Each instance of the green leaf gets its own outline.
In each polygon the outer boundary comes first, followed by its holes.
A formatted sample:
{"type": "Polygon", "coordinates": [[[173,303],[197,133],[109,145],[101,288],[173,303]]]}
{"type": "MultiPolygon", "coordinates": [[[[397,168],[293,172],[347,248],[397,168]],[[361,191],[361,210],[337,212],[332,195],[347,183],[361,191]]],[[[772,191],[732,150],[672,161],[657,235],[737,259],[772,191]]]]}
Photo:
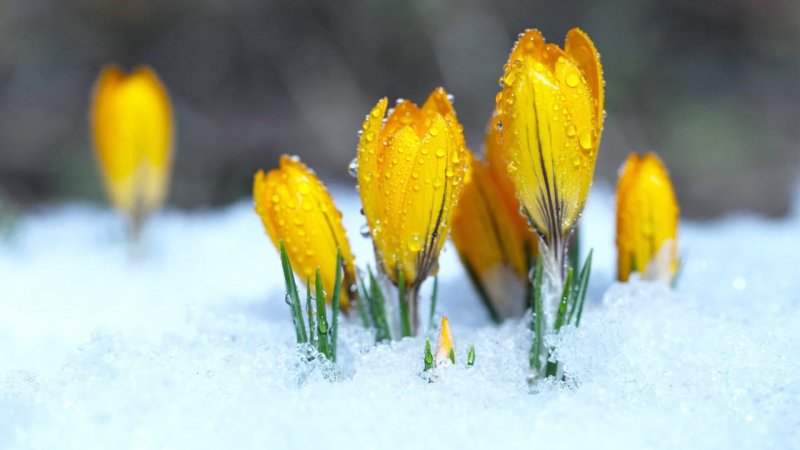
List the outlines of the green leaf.
{"type": "Polygon", "coordinates": [[[319,267],[316,268],[316,292],[317,314],[317,326],[318,338],[317,347],[320,353],[321,353],[330,359],[328,327],[327,317],[325,303],[325,294],[323,289],[319,267]]]}
{"type": "Polygon", "coordinates": [[[587,292],[589,277],[590,279],[593,252],[593,248],[587,256],[581,271],[578,282],[579,284],[579,288],[576,300],[575,307],[573,308],[573,312],[577,310],[575,325],[578,326],[581,318],[587,292]]]}
{"type": "Polygon", "coordinates": [[[451,347],[449,351],[448,357],[453,364],[455,364],[455,355],[454,348],[451,347]]]}
{"type": "Polygon", "coordinates": [[[370,315],[368,311],[368,305],[369,301],[368,294],[361,274],[357,269],[357,283],[358,297],[356,300],[356,306],[363,325],[365,328],[369,328],[371,324],[370,315]]]}
{"type": "Polygon", "coordinates": [[[475,360],[475,349],[474,345],[471,345],[468,352],[467,359],[467,366],[470,367],[474,366],[475,360]]]}
{"type": "Polygon", "coordinates": [[[541,356],[541,352],[543,345],[543,321],[542,298],[543,257],[541,253],[537,257],[534,267],[534,278],[531,282],[530,290],[531,296],[531,310],[533,314],[531,325],[534,333],[534,337],[530,354],[530,365],[537,373],[540,372],[542,363],[541,356]]]}
{"type": "Polygon", "coordinates": [[[312,305],[312,285],[310,282],[310,278],[311,277],[307,276],[306,281],[307,292],[306,301],[306,306],[308,321],[309,341],[313,347],[317,347],[316,321],[314,315],[314,309],[312,305]]]}
{"type": "Polygon", "coordinates": [[[431,301],[430,311],[429,316],[429,328],[432,328],[434,323],[434,317],[436,306],[437,301],[438,285],[438,275],[434,277],[434,282],[432,290],[431,301]]]}
{"type": "Polygon", "coordinates": [[[431,348],[430,340],[426,339],[424,358],[424,371],[430,371],[433,367],[433,356],[431,348]]]}
{"type": "Polygon", "coordinates": [[[381,289],[369,265],[368,269],[370,284],[370,308],[372,313],[375,326],[377,331],[376,336],[377,341],[391,340],[392,336],[385,308],[385,300],[381,289]]]}
{"type": "Polygon", "coordinates": [[[402,337],[407,337],[411,336],[411,324],[408,300],[405,295],[406,289],[406,284],[404,272],[399,265],[397,269],[398,275],[398,294],[400,306],[401,324],[402,337]]]}
{"type": "Polygon", "coordinates": [[[290,300],[291,312],[295,326],[297,343],[300,344],[309,342],[308,340],[302,315],[302,310],[298,292],[291,265],[282,239],[279,243],[279,249],[285,281],[288,296],[290,300]]]}
{"type": "Polygon", "coordinates": [[[559,332],[566,320],[567,308],[571,296],[572,288],[573,268],[569,266],[566,276],[558,309],[554,326],[555,331],[559,332]]]}
{"type": "Polygon", "coordinates": [[[338,330],[338,321],[341,299],[340,301],[342,282],[342,262],[341,249],[337,247],[337,256],[335,274],[335,279],[334,290],[332,300],[332,315],[331,346],[331,360],[335,362],[337,358],[338,330]]]}

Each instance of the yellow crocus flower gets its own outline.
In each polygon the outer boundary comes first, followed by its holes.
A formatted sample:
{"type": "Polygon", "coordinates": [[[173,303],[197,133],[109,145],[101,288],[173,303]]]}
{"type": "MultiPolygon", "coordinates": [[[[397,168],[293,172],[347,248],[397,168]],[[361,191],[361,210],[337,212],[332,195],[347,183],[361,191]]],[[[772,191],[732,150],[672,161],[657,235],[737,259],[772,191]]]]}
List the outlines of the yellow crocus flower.
{"type": "Polygon", "coordinates": [[[627,160],[621,170],[617,188],[617,222],[616,241],[618,253],[618,279],[625,282],[629,279],[631,272],[639,272],[644,279],[671,282],[678,269],[677,246],[677,232],[679,216],[679,208],[668,173],[658,156],[652,153],[641,156],[634,153],[627,160]]]}
{"type": "Polygon", "coordinates": [[[344,277],[342,285],[341,305],[346,311],[350,300],[354,300],[355,271],[354,260],[342,223],[342,214],[336,207],[331,196],[312,170],[295,157],[284,155],[280,157],[280,167],[265,173],[259,170],[255,175],[253,191],[256,212],[260,217],[267,232],[277,250],[282,239],[293,269],[304,282],[308,279],[313,283],[316,269],[320,268],[323,287],[331,299],[334,285],[337,249],[341,249],[344,277]]]}
{"type": "Polygon", "coordinates": [[[497,145],[503,150],[500,160],[504,161],[528,220],[542,238],[548,260],[560,277],[565,267],[567,239],[582,211],[591,185],[603,123],[603,81],[599,55],[586,33],[576,28],[569,31],[564,48],[546,42],[538,30],[529,30],[521,35],[511,53],[500,80],[502,89],[496,96],[497,145]]]}
{"type": "Polygon", "coordinates": [[[91,126],[96,154],[108,195],[112,205],[130,218],[136,237],[147,217],[162,206],[168,191],[172,160],[173,138],[173,116],[168,93],[153,70],[146,66],[137,67],[127,76],[117,65],[107,65],[102,70],[95,84],[91,109],[91,126]]]}
{"type": "MultiPolygon", "coordinates": [[[[452,238],[461,258],[489,309],[490,314],[495,321],[522,315],[528,306],[525,291],[529,267],[537,248],[537,237],[519,211],[520,206],[504,168],[498,169],[475,159],[471,163],[471,179],[465,186],[453,219],[452,238]]],[[[487,137],[487,153],[494,154],[496,146],[492,143],[494,132],[490,131],[487,137]]]]}
{"type": "Polygon", "coordinates": [[[380,268],[393,283],[398,284],[400,270],[403,274],[410,300],[410,314],[416,324],[416,299],[419,286],[434,268],[440,251],[450,229],[452,214],[461,191],[468,167],[463,131],[444,88],[437,88],[420,108],[410,101],[400,100],[384,121],[388,99],[382,98],[365,118],[357,154],[359,190],[380,268]]]}

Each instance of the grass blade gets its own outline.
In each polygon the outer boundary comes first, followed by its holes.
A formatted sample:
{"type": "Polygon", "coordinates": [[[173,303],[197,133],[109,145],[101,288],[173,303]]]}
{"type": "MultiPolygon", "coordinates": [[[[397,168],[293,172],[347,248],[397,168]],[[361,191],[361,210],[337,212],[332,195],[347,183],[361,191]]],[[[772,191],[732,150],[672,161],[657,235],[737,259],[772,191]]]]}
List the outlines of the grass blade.
{"type": "Polygon", "coordinates": [[[356,300],[356,306],[363,325],[365,328],[369,328],[371,324],[370,316],[368,310],[369,296],[367,290],[360,272],[357,270],[357,289],[359,293],[358,297],[356,300]]]}
{"type": "Polygon", "coordinates": [[[408,301],[405,294],[406,290],[406,285],[404,271],[398,266],[398,295],[400,304],[401,326],[402,337],[407,337],[411,336],[411,324],[408,301]]]}
{"type": "Polygon", "coordinates": [[[297,343],[300,344],[308,342],[308,340],[302,315],[302,310],[298,292],[291,265],[282,239],[279,243],[280,256],[288,295],[290,299],[291,310],[296,332],[297,343]]]}
{"type": "Polygon", "coordinates": [[[468,352],[467,359],[467,367],[471,367],[474,366],[475,360],[475,349],[474,345],[471,345],[468,352]]]}
{"type": "Polygon", "coordinates": [[[334,290],[332,300],[332,314],[331,347],[331,359],[335,362],[337,358],[338,332],[338,321],[341,299],[340,301],[343,274],[342,276],[342,262],[341,249],[337,248],[337,259],[335,273],[335,279],[334,290]]]}
{"type": "Polygon", "coordinates": [[[554,326],[555,331],[559,332],[566,320],[568,302],[572,296],[572,288],[573,268],[569,266],[566,276],[558,309],[554,326]]]}
{"type": "Polygon", "coordinates": [[[585,297],[587,293],[588,283],[591,272],[591,268],[593,252],[593,248],[587,256],[578,279],[578,290],[574,307],[571,316],[575,313],[575,324],[577,327],[580,323],[580,319],[583,311],[585,297]]]}
{"type": "Polygon", "coordinates": [[[377,331],[376,338],[377,341],[391,340],[392,336],[385,308],[385,300],[381,289],[370,267],[368,266],[370,285],[370,305],[373,312],[373,319],[377,331]]]}
{"type": "Polygon", "coordinates": [[[434,281],[431,298],[431,303],[429,317],[429,328],[432,328],[434,323],[434,317],[436,306],[437,301],[438,285],[438,275],[434,277],[434,281]]]}
{"type": "Polygon", "coordinates": [[[309,341],[315,348],[317,346],[316,321],[314,315],[314,309],[312,305],[312,294],[311,296],[312,287],[309,276],[307,276],[306,281],[307,290],[306,303],[308,321],[309,341]]]}
{"type": "Polygon", "coordinates": [[[316,268],[316,292],[317,314],[317,347],[320,353],[321,353],[330,359],[328,329],[327,317],[325,303],[325,294],[323,289],[319,267],[316,268]]]}

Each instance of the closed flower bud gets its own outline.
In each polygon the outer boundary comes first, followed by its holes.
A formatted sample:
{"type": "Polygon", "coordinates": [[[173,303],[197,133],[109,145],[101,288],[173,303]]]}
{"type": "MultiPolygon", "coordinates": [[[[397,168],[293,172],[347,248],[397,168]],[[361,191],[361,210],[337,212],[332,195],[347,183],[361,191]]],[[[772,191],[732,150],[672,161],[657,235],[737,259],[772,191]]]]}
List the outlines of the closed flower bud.
{"type": "Polygon", "coordinates": [[[408,101],[400,101],[385,119],[387,100],[382,98],[366,117],[358,146],[358,183],[364,211],[369,227],[380,268],[393,283],[399,284],[401,270],[409,290],[411,315],[416,325],[416,299],[418,288],[435,267],[438,256],[450,230],[452,214],[462,189],[468,166],[462,128],[444,89],[440,88],[434,91],[421,108],[408,101]]]}
{"type": "Polygon", "coordinates": [[[564,48],[546,42],[538,30],[529,30],[520,37],[512,51],[500,82],[503,89],[496,95],[496,138],[502,154],[499,160],[503,161],[513,183],[527,219],[542,238],[550,258],[563,272],[567,238],[582,212],[591,185],[603,123],[603,81],[599,55],[586,34],[577,28],[568,33],[564,48]]]}
{"type": "Polygon", "coordinates": [[[434,359],[436,366],[440,365],[449,359],[454,365],[455,361],[455,352],[453,344],[453,341],[447,317],[446,316],[442,318],[437,348],[434,359]]]}
{"type": "Polygon", "coordinates": [[[110,65],[103,68],[96,82],[91,107],[91,129],[98,162],[109,198],[114,207],[129,217],[133,226],[134,235],[138,233],[146,218],[161,207],[167,195],[171,170],[173,139],[173,117],[168,94],[153,70],[145,66],[138,67],[127,75],[116,65],[110,65]]]}
{"type": "Polygon", "coordinates": [[[528,306],[525,291],[529,268],[537,247],[537,237],[519,211],[520,206],[504,169],[498,170],[490,165],[473,159],[471,163],[471,179],[465,186],[453,219],[452,239],[465,266],[495,321],[522,315],[528,306]]]}
{"type": "Polygon", "coordinates": [[[670,283],[678,270],[677,245],[677,232],[679,216],[679,208],[668,173],[660,159],[653,152],[642,156],[634,153],[627,160],[621,170],[617,188],[617,204],[616,208],[617,220],[616,241],[618,253],[618,280],[627,282],[632,272],[638,272],[644,279],[659,280],[670,283]]]}
{"type": "Polygon", "coordinates": [[[269,236],[277,250],[280,240],[284,242],[287,254],[294,270],[302,280],[313,279],[317,268],[321,270],[321,280],[328,299],[332,297],[334,287],[337,249],[341,249],[344,277],[342,285],[341,304],[343,309],[347,309],[354,294],[351,288],[355,282],[355,270],[354,261],[342,222],[342,216],[325,187],[312,170],[295,158],[284,155],[280,159],[280,167],[266,173],[259,171],[255,176],[253,191],[256,212],[260,217],[269,236]]]}

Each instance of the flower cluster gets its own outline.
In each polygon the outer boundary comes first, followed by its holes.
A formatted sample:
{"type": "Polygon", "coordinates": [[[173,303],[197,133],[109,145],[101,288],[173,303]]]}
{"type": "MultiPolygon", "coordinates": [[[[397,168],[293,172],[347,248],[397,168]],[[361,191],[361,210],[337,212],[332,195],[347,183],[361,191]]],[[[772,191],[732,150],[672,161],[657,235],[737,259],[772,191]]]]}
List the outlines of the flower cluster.
{"type": "MultiPolygon", "coordinates": [[[[481,154],[471,154],[450,97],[443,87],[435,89],[421,106],[400,99],[392,109],[384,97],[365,115],[351,171],[355,172],[366,222],[375,253],[377,271],[359,272],[342,223],[342,216],[322,182],[297,157],[281,156],[278,169],[256,172],[253,185],[254,208],[271,240],[280,253],[298,343],[310,343],[323,355],[335,361],[339,307],[346,313],[355,306],[365,325],[375,328],[377,341],[418,334],[420,327],[419,294],[423,282],[438,271],[438,257],[450,233],[466,271],[495,321],[527,315],[532,335],[531,366],[535,376],[561,376],[560,367],[545,336],[570,324],[579,325],[591,267],[591,252],[582,266],[567,258],[569,241],[584,208],[590,190],[604,123],[604,83],[600,55],[586,33],[576,28],[569,31],[563,47],[547,42],[537,29],[521,33],[504,67],[481,154]],[[301,302],[292,271],[308,286],[305,308],[301,302]],[[400,334],[385,315],[387,310],[400,310],[400,334]],[[386,308],[385,298],[396,297],[400,308],[386,308]],[[333,304],[332,324],[327,320],[326,299],[333,304]]],[[[91,114],[96,153],[111,203],[129,218],[135,234],[164,201],[169,183],[174,125],[168,95],[153,71],[143,66],[126,75],[116,66],[104,67],[96,84],[91,114]]],[[[631,156],[623,166],[617,189],[618,280],[626,282],[634,271],[646,279],[674,282],[678,270],[677,253],[678,206],[667,171],[658,157],[653,154],[631,156]]],[[[424,370],[456,359],[448,320],[444,316],[435,358],[427,342],[424,370]]],[[[433,322],[438,284],[435,280],[428,324],[433,322]]],[[[474,348],[470,348],[466,365],[474,364],[474,348]]]]}

